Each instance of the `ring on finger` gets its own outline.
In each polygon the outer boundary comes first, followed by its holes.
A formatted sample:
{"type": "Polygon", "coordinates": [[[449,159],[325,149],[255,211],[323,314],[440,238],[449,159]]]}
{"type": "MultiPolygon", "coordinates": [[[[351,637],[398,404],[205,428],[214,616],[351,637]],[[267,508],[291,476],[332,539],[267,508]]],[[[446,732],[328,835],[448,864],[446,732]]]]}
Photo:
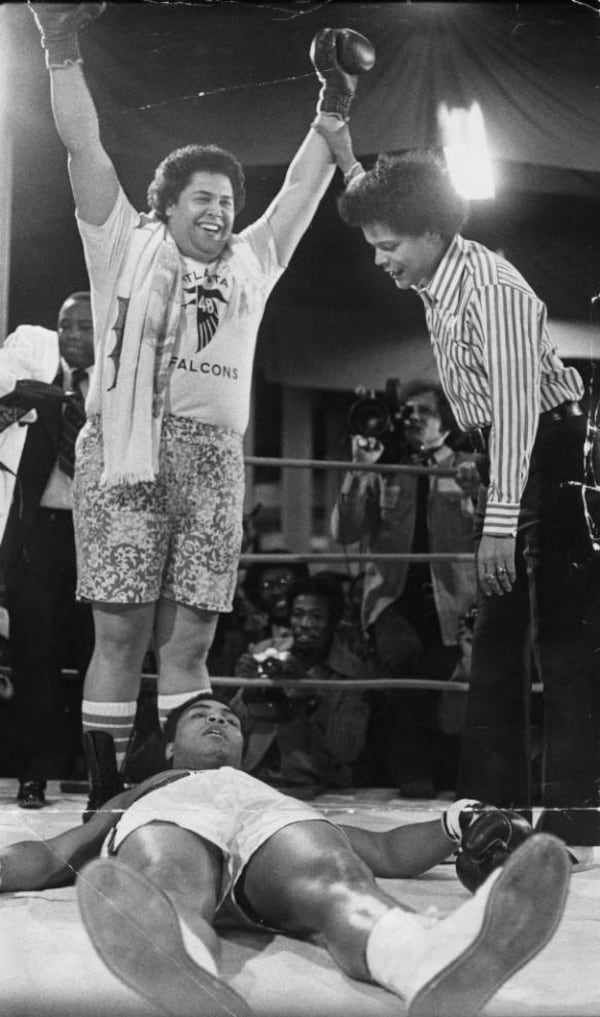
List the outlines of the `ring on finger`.
{"type": "Polygon", "coordinates": [[[486,581],[490,581],[494,580],[495,576],[494,573],[493,573],[488,572],[484,573],[484,578],[486,581]]]}

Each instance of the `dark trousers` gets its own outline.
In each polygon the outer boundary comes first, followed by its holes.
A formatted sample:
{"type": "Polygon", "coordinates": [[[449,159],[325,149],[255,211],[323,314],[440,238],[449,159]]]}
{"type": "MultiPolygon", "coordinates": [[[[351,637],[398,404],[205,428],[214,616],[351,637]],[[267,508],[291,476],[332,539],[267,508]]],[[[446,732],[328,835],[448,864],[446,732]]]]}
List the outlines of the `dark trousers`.
{"type": "MultiPolygon", "coordinates": [[[[376,754],[381,779],[387,785],[404,787],[416,783],[447,791],[455,786],[459,739],[441,731],[438,717],[441,693],[433,691],[390,691],[373,694],[371,740],[376,754]]],[[[427,570],[416,568],[410,573],[403,596],[384,610],[374,623],[372,633],[380,677],[403,678],[408,676],[427,677],[437,680],[449,678],[458,660],[459,652],[457,646],[444,646],[430,584],[426,580],[427,570]]]]}
{"type": "MultiPolygon", "coordinates": [[[[544,688],[544,726],[541,792],[543,812],[539,827],[574,844],[600,844],[598,723],[598,692],[600,661],[597,651],[598,565],[584,526],[580,487],[584,474],[583,451],[586,423],[583,416],[545,422],[542,415],[521,506],[516,551],[517,580],[510,594],[487,597],[479,592],[479,611],[474,633],[471,680],[457,789],[458,797],[470,796],[501,807],[531,809],[530,692],[531,650],[544,688]]],[[[481,534],[486,492],[483,487],[477,514],[477,537],[481,534]]]]}
{"type": "Polygon", "coordinates": [[[17,757],[17,776],[24,781],[66,777],[79,751],[81,738],[80,709],[83,677],[93,650],[93,624],[90,606],[75,602],[76,570],[72,517],[70,512],[39,509],[29,537],[7,579],[7,604],[10,620],[10,655],[14,678],[17,757]],[[61,676],[61,667],[75,668],[79,673],[79,679],[66,679],[61,676]]]}

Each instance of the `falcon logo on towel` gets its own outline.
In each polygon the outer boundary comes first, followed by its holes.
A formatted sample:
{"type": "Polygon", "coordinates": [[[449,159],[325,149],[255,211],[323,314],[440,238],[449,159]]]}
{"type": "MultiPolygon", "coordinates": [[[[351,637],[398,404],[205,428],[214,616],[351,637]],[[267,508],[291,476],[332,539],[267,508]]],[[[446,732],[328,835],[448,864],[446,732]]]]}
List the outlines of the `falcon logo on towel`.
{"type": "Polygon", "coordinates": [[[228,302],[220,290],[215,288],[211,289],[205,288],[199,284],[184,287],[184,294],[189,295],[189,299],[184,303],[184,307],[197,306],[197,321],[198,343],[196,352],[200,352],[209,344],[216,332],[223,307],[228,302]]]}

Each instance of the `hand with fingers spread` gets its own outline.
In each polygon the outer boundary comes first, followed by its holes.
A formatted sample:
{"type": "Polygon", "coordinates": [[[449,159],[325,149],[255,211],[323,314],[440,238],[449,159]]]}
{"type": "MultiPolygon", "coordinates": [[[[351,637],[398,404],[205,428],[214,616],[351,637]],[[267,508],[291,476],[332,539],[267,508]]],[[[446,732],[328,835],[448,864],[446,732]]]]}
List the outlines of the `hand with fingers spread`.
{"type": "Polygon", "coordinates": [[[514,536],[483,535],[477,555],[477,569],[479,581],[486,596],[499,595],[510,592],[516,579],[515,556],[515,548],[516,542],[514,536]]]}

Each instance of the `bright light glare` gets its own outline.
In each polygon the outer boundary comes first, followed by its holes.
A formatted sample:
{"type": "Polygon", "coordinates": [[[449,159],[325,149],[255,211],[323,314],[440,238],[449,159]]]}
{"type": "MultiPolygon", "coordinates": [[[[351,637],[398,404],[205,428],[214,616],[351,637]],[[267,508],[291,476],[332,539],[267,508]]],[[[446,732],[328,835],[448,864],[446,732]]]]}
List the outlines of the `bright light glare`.
{"type": "Polygon", "coordinates": [[[483,114],[478,103],[473,103],[469,109],[461,108],[449,108],[443,102],[438,109],[438,121],[444,153],[449,172],[457,191],[464,197],[471,200],[479,200],[495,197],[495,188],[492,165],[487,143],[483,114]]]}

